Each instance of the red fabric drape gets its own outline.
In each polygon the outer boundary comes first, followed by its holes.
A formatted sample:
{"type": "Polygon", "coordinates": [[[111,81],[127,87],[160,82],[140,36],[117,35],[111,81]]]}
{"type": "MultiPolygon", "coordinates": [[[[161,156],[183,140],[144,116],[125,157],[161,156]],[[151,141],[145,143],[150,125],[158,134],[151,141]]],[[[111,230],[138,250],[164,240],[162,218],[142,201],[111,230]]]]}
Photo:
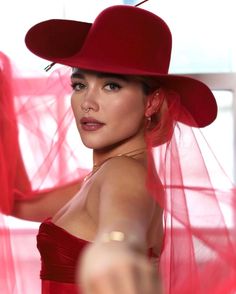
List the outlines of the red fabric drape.
{"type": "MultiPolygon", "coordinates": [[[[178,124],[171,142],[167,145],[154,149],[156,166],[165,188],[166,193],[164,199],[160,199],[158,193],[155,194],[156,199],[164,208],[165,239],[161,261],[161,269],[165,293],[183,294],[192,293],[212,293],[216,294],[235,293],[236,287],[236,245],[235,222],[236,204],[235,200],[236,190],[209,149],[210,154],[205,158],[202,152],[204,142],[199,145],[195,135],[200,130],[194,130],[184,125],[178,124]]],[[[149,176],[153,192],[158,191],[153,187],[154,180],[149,176]]]]}
{"type": "Polygon", "coordinates": [[[5,215],[11,215],[14,199],[30,199],[37,196],[38,192],[66,184],[71,181],[77,180],[87,172],[89,164],[84,160],[85,156],[78,138],[74,136],[75,126],[72,121],[73,117],[69,105],[68,94],[70,90],[69,80],[61,79],[65,73],[61,72],[59,78],[57,72],[51,76],[49,80],[45,77],[23,77],[20,71],[13,67],[6,55],[0,52],[0,188],[0,263],[1,267],[0,280],[0,293],[9,294],[36,294],[41,292],[39,276],[40,262],[39,254],[36,248],[36,238],[37,230],[26,228],[15,228],[9,225],[9,218],[5,215]]]}

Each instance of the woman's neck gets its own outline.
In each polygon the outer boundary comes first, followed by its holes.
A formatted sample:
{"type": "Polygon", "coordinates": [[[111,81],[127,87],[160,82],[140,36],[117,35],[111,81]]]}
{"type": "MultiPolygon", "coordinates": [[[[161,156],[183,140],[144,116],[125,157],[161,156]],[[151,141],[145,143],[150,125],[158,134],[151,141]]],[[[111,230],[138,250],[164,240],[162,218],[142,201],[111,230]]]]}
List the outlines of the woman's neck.
{"type": "Polygon", "coordinates": [[[122,144],[111,146],[108,147],[110,148],[105,148],[97,150],[93,150],[93,162],[94,166],[98,166],[102,164],[105,161],[110,158],[120,156],[139,157],[139,155],[142,155],[146,150],[146,144],[144,140],[140,140],[134,144],[130,144],[130,142],[125,142],[122,144]]]}

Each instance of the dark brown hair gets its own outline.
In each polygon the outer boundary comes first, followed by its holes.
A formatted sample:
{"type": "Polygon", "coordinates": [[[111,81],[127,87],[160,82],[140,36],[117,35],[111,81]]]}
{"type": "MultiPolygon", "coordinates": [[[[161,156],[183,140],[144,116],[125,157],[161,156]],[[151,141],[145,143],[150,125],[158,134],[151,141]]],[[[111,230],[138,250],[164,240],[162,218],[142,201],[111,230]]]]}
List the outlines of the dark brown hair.
{"type": "Polygon", "coordinates": [[[162,85],[158,79],[152,77],[142,76],[136,76],[135,79],[141,82],[143,88],[144,94],[148,96],[153,94],[160,89],[164,92],[164,98],[160,105],[159,109],[151,116],[151,120],[146,124],[146,136],[149,141],[153,146],[157,146],[167,142],[172,138],[173,132],[175,122],[173,114],[173,107],[175,107],[175,102],[179,100],[178,94],[169,89],[162,85]]]}

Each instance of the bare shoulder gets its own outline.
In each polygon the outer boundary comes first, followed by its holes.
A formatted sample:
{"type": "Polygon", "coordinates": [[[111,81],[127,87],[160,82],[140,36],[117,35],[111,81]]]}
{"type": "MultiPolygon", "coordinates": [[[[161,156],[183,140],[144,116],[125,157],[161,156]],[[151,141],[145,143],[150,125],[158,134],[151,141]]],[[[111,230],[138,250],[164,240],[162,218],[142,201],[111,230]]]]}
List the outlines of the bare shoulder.
{"type": "Polygon", "coordinates": [[[147,177],[147,169],[143,163],[135,159],[123,156],[119,157],[116,157],[109,160],[104,164],[100,172],[99,179],[100,192],[100,196],[104,201],[109,202],[111,199],[114,204],[117,200],[118,202],[124,201],[128,204],[128,201],[138,203],[138,202],[143,203],[145,202],[148,205],[153,205],[153,199],[148,192],[146,183],[147,177]]]}
{"type": "Polygon", "coordinates": [[[132,158],[122,156],[113,158],[104,163],[99,172],[97,179],[99,182],[99,200],[97,204],[98,216],[98,221],[100,230],[115,223],[124,223],[128,226],[131,227],[130,218],[132,221],[133,231],[139,229],[143,230],[143,233],[149,231],[149,235],[153,231],[152,227],[154,227],[153,222],[155,222],[154,217],[156,213],[156,203],[153,197],[149,193],[147,186],[147,168],[142,162],[132,158]]]}
{"type": "MultiPolygon", "coordinates": [[[[112,158],[105,162],[101,169],[100,177],[100,185],[110,185],[115,186],[124,185],[128,188],[129,187],[138,188],[143,187],[147,191],[147,165],[143,162],[130,157],[124,156],[116,157],[112,158]]],[[[155,179],[155,186],[160,188],[160,191],[164,189],[159,176],[156,171],[153,171],[155,179]]]]}
{"type": "Polygon", "coordinates": [[[143,163],[133,158],[125,156],[119,156],[121,157],[116,157],[109,159],[106,163],[105,162],[101,171],[101,185],[110,185],[114,186],[125,185],[127,188],[134,185],[135,187],[143,185],[145,186],[146,177],[147,173],[147,169],[143,163]]]}

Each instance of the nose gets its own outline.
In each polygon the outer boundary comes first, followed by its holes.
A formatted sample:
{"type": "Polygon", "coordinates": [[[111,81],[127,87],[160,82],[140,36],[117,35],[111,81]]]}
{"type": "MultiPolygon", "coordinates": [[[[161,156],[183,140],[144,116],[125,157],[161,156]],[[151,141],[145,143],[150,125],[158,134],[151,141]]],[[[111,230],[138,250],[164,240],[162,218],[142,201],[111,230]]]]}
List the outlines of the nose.
{"type": "Polygon", "coordinates": [[[87,112],[92,111],[90,110],[97,112],[99,109],[99,105],[97,99],[98,95],[98,91],[97,91],[96,87],[91,87],[84,91],[83,99],[81,100],[81,104],[80,106],[82,111],[87,112]]]}

